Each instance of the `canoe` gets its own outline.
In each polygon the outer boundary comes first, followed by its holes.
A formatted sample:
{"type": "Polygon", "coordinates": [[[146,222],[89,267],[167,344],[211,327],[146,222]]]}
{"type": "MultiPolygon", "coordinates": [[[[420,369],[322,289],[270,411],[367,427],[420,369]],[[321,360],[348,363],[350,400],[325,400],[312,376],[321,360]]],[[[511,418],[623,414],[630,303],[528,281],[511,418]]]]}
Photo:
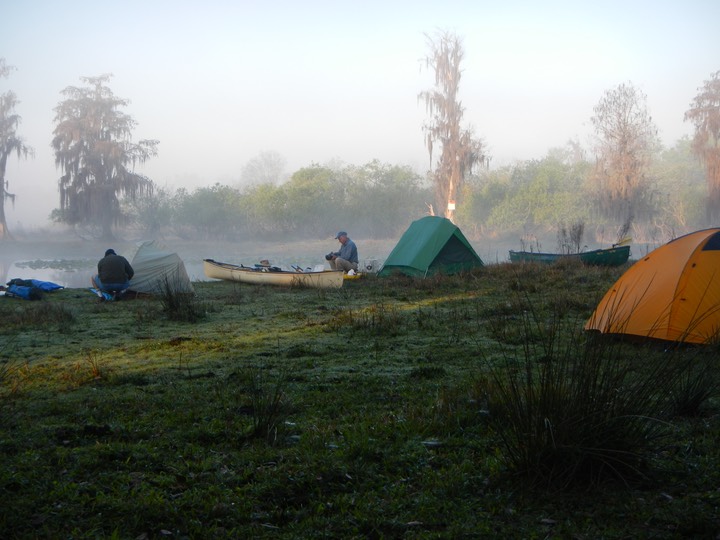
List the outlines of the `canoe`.
{"type": "Polygon", "coordinates": [[[514,263],[527,263],[532,262],[548,264],[564,261],[578,260],[587,265],[594,266],[619,266],[627,262],[630,254],[630,246],[624,245],[572,254],[560,254],[520,251],[509,250],[510,261],[514,263]]]}
{"type": "Polygon", "coordinates": [[[282,286],[294,286],[320,288],[340,288],[343,284],[343,272],[330,270],[316,271],[287,271],[274,267],[249,267],[216,261],[212,259],[204,259],[204,274],[210,278],[242,282],[252,284],[262,284],[282,286]]]}

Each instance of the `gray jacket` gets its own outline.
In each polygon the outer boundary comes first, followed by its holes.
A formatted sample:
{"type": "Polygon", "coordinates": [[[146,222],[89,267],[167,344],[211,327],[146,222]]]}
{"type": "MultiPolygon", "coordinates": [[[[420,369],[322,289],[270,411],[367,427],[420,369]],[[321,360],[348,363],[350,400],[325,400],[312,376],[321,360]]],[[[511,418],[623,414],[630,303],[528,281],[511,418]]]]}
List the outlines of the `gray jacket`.
{"type": "Polygon", "coordinates": [[[348,237],[346,244],[342,245],[339,251],[332,253],[336,256],[352,263],[359,263],[357,247],[354,242],[348,237]]]}

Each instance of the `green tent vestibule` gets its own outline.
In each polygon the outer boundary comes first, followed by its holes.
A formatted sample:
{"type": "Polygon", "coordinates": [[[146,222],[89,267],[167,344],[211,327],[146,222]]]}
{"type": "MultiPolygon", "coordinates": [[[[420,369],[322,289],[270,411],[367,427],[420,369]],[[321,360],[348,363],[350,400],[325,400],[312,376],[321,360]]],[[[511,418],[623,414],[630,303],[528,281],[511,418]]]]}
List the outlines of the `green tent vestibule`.
{"type": "Polygon", "coordinates": [[[399,273],[419,277],[424,277],[438,273],[453,274],[482,267],[483,263],[459,228],[448,219],[436,216],[428,216],[413,222],[400,239],[388,257],[379,273],[380,277],[399,273]]]}

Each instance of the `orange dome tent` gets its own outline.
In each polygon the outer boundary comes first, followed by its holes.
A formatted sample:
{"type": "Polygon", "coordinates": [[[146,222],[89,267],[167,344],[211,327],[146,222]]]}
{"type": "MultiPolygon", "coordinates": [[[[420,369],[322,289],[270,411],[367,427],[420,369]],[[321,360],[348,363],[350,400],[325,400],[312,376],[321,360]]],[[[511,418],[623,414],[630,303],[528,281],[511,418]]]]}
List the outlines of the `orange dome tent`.
{"type": "Polygon", "coordinates": [[[611,334],[626,334],[664,340],[693,343],[704,343],[717,342],[720,335],[720,227],[693,232],[678,238],[656,249],[630,267],[607,292],[584,328],[611,334]]]}

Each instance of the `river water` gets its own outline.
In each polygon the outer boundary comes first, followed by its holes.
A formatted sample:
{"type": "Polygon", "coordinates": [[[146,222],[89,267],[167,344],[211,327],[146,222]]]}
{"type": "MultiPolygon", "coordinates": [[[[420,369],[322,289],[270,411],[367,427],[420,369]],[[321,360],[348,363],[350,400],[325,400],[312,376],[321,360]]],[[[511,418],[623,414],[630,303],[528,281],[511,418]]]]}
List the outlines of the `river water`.
{"type": "MultiPolygon", "coordinates": [[[[34,240],[0,243],[0,284],[15,278],[49,281],[68,288],[82,288],[90,286],[90,278],[96,271],[97,262],[108,248],[112,248],[131,262],[142,241],[102,243],[82,240],[72,241],[63,240],[57,241],[34,240]]],[[[305,268],[325,264],[324,254],[339,249],[339,244],[335,239],[325,241],[281,243],[233,242],[216,243],[173,240],[169,241],[155,240],[156,244],[165,250],[178,253],[184,263],[187,273],[192,281],[206,280],[203,270],[203,259],[209,258],[228,263],[252,265],[266,258],[274,265],[289,269],[294,266],[305,268]]],[[[383,261],[395,245],[394,241],[373,241],[363,242],[357,241],[361,258],[383,261]]]]}
{"type": "MultiPolygon", "coordinates": [[[[270,242],[245,241],[233,242],[213,242],[156,239],[123,241],[104,243],[80,239],[35,237],[31,239],[0,243],[0,285],[15,278],[49,281],[68,288],[82,288],[90,286],[90,278],[96,271],[97,262],[108,248],[112,248],[131,262],[142,241],[152,241],[165,250],[178,253],[184,264],[191,281],[204,281],[203,259],[208,258],[234,264],[252,265],[266,258],[273,265],[288,269],[297,266],[304,268],[326,265],[324,254],[340,249],[338,241],[332,238],[312,241],[270,242]]],[[[508,261],[508,249],[521,249],[520,241],[483,239],[469,241],[485,264],[494,264],[508,261]]],[[[355,239],[361,260],[375,260],[379,269],[397,243],[398,239],[355,239]]],[[[631,250],[631,259],[637,259],[658,246],[634,245],[631,250]]],[[[609,247],[605,245],[587,248],[609,247]]]]}
{"type": "MultiPolygon", "coordinates": [[[[102,243],[80,239],[34,239],[0,243],[0,284],[15,278],[49,281],[68,288],[82,288],[90,286],[90,278],[96,271],[97,262],[108,248],[112,248],[131,262],[143,240],[102,243]]],[[[313,268],[318,265],[326,265],[324,254],[340,249],[337,240],[330,238],[326,240],[286,242],[255,242],[251,241],[214,243],[197,241],[169,240],[152,240],[163,249],[177,253],[183,260],[187,273],[192,281],[204,281],[203,259],[208,258],[235,264],[253,265],[266,258],[274,265],[289,269],[296,266],[313,268]]],[[[355,239],[361,260],[367,259],[377,261],[378,266],[383,263],[396,244],[398,239],[355,239]]],[[[484,240],[479,242],[470,241],[477,253],[486,264],[490,264],[507,261],[507,249],[519,248],[490,240],[484,240]]]]}

